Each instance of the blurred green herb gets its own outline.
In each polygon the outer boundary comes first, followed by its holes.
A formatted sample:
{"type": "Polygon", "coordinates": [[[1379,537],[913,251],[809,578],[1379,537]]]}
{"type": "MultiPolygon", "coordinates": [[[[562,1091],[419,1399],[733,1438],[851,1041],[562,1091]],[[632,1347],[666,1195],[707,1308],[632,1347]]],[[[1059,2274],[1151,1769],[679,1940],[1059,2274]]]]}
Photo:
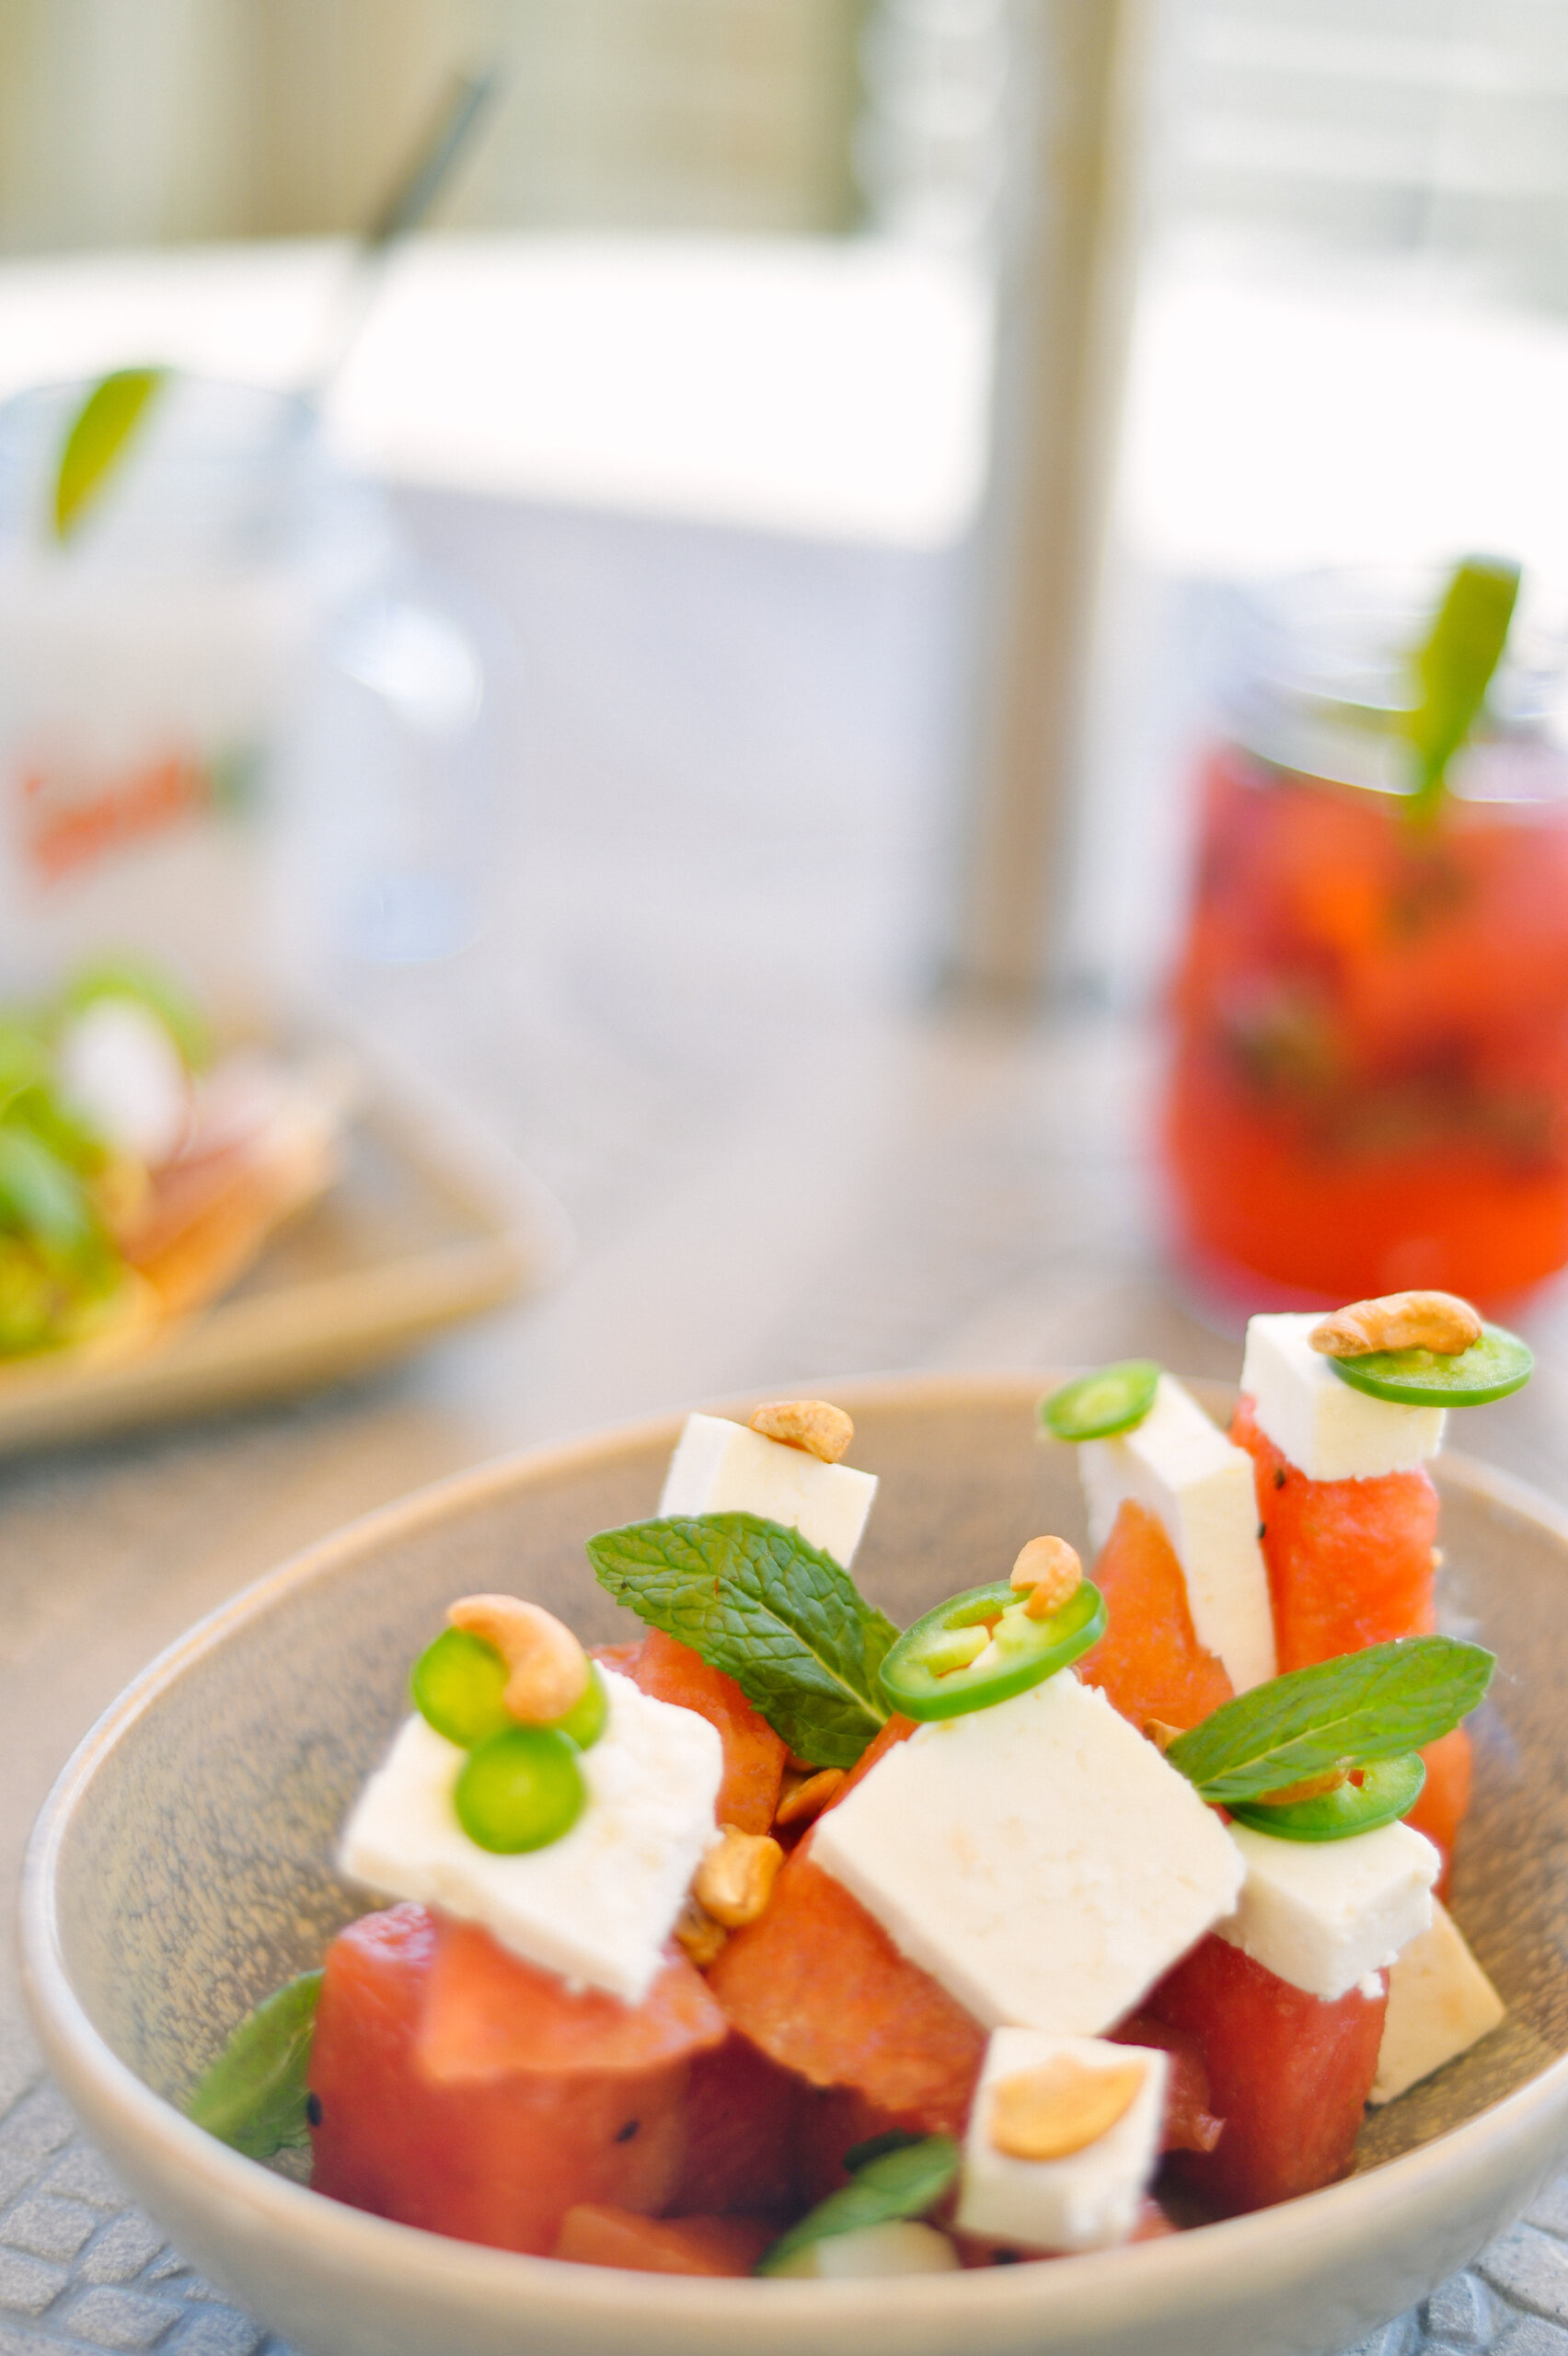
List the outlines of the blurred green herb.
{"type": "Polygon", "coordinates": [[[97,381],[77,410],[63,445],[55,483],[53,518],[56,539],[64,544],[104,488],[168,372],[156,366],[118,370],[97,381]]]}
{"type": "Polygon", "coordinates": [[[917,2219],[928,2214],[951,2185],[959,2166],[959,2147],[952,2138],[939,2134],[871,2153],[853,2170],[851,2183],[827,2197],[767,2250],[754,2270],[763,2276],[785,2271],[789,2260],[815,2242],[894,2221],[917,2219]]]}
{"type": "Polygon", "coordinates": [[[291,1981],[262,2002],[236,2027],[221,2053],[201,2078],[187,2100],[186,2114],[194,2123],[252,2159],[266,2159],[282,2150],[306,2147],[309,2142],[307,2074],[317,2011],[324,1973],[317,1969],[291,1981]]]}
{"type": "Polygon", "coordinates": [[[1422,698],[1405,723],[1417,760],[1417,786],[1408,810],[1412,821],[1430,825],[1439,811],[1446,790],[1447,767],[1478,720],[1505,645],[1518,592],[1520,567],[1505,560],[1476,557],[1463,560],[1454,571],[1426,640],[1416,653],[1414,668],[1422,698]]]}

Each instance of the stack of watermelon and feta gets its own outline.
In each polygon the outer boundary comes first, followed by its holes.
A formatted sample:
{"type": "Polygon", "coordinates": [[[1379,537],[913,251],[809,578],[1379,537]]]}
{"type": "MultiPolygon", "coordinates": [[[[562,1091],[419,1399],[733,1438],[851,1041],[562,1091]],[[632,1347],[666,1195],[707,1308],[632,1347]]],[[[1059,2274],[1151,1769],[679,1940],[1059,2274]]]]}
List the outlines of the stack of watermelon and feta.
{"type": "Polygon", "coordinates": [[[1434,1631],[1436,1498],[1427,1473],[1447,1404],[1502,1395],[1529,1371],[1524,1346],[1442,1295],[1358,1304],[1334,1319],[1257,1317],[1228,1438],[1173,1378],[1141,1361],[1080,1379],[1042,1403],[1045,1436],[1078,1444],[1095,1556],[1092,1579],[1059,1536],[1032,1540],[1007,1576],[962,1592],[900,1634],[848,1576],[878,1484],[846,1463],[850,1419],[822,1401],[774,1402],[745,1426],[690,1416],[654,1519],[589,1542],[599,1582],[644,1621],[642,1638],[588,1655],[559,1620],[514,1597],[464,1597],[413,1671],[415,1708],[345,1829],[342,1871],[393,1903],[340,1932],[321,1970],[263,2004],[195,2092],[190,2113],[259,2157],[284,2136],[269,2044],[292,2037],[317,2190],[408,2224],[529,2254],[653,2271],[839,2278],[956,2269],[1104,2247],[1308,2192],[1346,2173],[1366,2102],[1390,2099],[1495,2027],[1503,2008],[1435,1896],[1469,1797],[1467,1715],[1484,1691],[1492,1656],[1434,1631]],[[244,2117],[247,2073],[268,2083],[268,2126],[244,2117]]]}

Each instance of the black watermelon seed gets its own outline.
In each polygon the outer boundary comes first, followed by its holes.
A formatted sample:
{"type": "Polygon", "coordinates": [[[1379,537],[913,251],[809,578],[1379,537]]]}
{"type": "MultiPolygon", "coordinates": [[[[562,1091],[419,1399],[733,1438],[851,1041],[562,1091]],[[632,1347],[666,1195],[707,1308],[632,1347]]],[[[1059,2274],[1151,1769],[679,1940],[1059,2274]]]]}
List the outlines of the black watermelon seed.
{"type": "Polygon", "coordinates": [[[1286,1482],[1286,1470],[1282,1466],[1275,1469],[1274,1475],[1274,1484],[1276,1490],[1283,1489],[1286,1482]]]}
{"type": "Polygon", "coordinates": [[[307,2094],[306,2106],[306,2115],[309,2124],[313,2127],[317,2127],[322,2123],[323,2114],[323,2108],[318,2095],[313,2091],[307,2094]]]}
{"type": "Polygon", "coordinates": [[[614,2140],[618,2143],[627,2142],[633,2139],[639,2131],[640,2122],[635,2119],[628,2121],[617,2131],[614,2140]]]}

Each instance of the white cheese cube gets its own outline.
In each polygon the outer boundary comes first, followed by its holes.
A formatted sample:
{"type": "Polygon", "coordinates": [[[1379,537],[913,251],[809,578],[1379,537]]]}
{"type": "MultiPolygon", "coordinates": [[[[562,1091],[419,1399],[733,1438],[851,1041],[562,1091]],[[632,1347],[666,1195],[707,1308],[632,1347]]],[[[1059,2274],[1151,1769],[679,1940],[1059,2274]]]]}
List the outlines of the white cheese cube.
{"type": "Polygon", "coordinates": [[[744,1510],[799,1530],[802,1537],[847,1569],[851,1564],[877,1491],[877,1477],[841,1464],[827,1464],[807,1451],[776,1441],[726,1419],[694,1413],[688,1416],[670,1465],[659,1504],[661,1518],[744,1510]]]}
{"type": "Polygon", "coordinates": [[[1164,2051],[1086,2038],[1052,2037],[1031,2029],[997,2029],[989,2042],[965,2140],[955,2228],[1050,2251],[1082,2251],[1126,2242],[1137,2223],[1139,2205],[1159,2158],[1168,2061],[1164,2051]],[[1024,2160],[997,2152],[991,2140],[991,2118],[997,2085],[1061,2056],[1092,2068],[1123,2070],[1135,2062],[1144,2065],[1145,2078],[1127,2110],[1106,2132],[1079,2151],[1055,2160],[1024,2160]]]}
{"type": "Polygon", "coordinates": [[[1252,1459],[1227,1438],[1174,1376],[1161,1374],[1151,1411],[1140,1425],[1122,1436],[1080,1445],[1079,1466],[1088,1502],[1091,1540],[1097,1550],[1106,1542],[1123,1500],[1132,1498],[1162,1523],[1182,1570],[1194,1633],[1199,1643],[1219,1658],[1239,1692],[1276,1674],[1276,1657],[1267,1573],[1260,1543],[1252,1459]]]}
{"type": "Polygon", "coordinates": [[[1293,1842],[1233,1822],[1229,1833],[1245,1865],[1245,1880],[1235,1914],[1216,1925],[1217,1933],[1291,1985],[1330,2002],[1392,1964],[1406,1944],[1428,1928],[1432,1919],[1431,1889],[1442,1867],[1436,1847],[1406,1824],[1397,1822],[1346,1839],[1324,1842],[1293,1842]]]}
{"type": "Polygon", "coordinates": [[[1447,1420],[1442,1409],[1412,1406],[1373,1398],[1343,1380],[1328,1357],[1311,1349],[1308,1336],[1321,1321],[1318,1312],[1253,1316],[1248,1329],[1240,1389],[1251,1398],[1258,1426],[1284,1456],[1312,1481],[1378,1477],[1417,1469],[1439,1451],[1447,1420]]]}
{"type": "Polygon", "coordinates": [[[628,1680],[601,1668],[610,1704],[605,1732],[581,1760],[589,1799],[575,1825],[560,1840],[533,1852],[502,1856],[477,1846],[458,1822],[452,1795],[467,1754],[414,1715],[401,1728],[386,1763],[368,1784],[345,1829],[340,1860],[343,1873],[392,1898],[415,1900],[484,1925],[503,1946],[574,1984],[598,1988],[636,2005],[648,1993],[698,1864],[715,1835],[714,1807],[722,1774],[722,1745],[716,1728],[695,1713],[645,1695],[628,1680]]]}
{"type": "Polygon", "coordinates": [[[778,2267],[769,2279],[863,2280],[959,2270],[960,2261],[953,2244],[945,2234],[928,2224],[912,2221],[893,2221],[814,2241],[778,2267]]]}
{"type": "Polygon", "coordinates": [[[869,1910],[897,1945],[987,2028],[1011,2025],[1090,2036],[1112,2026],[1208,1927],[1233,1908],[1244,1868],[1227,1831],[1183,1778],[1096,1692],[1066,1670],[1011,1700],[949,1720],[928,1723],[885,1754],[857,1788],[814,1827],[812,1855],[869,1910]]]}
{"type": "Polygon", "coordinates": [[[1502,2022],[1506,2009],[1443,1905],[1434,1899],[1432,1925],[1403,1949],[1389,1970],[1388,2007],[1370,2102],[1378,2106],[1390,2100],[1476,2043],[1502,2022]]]}

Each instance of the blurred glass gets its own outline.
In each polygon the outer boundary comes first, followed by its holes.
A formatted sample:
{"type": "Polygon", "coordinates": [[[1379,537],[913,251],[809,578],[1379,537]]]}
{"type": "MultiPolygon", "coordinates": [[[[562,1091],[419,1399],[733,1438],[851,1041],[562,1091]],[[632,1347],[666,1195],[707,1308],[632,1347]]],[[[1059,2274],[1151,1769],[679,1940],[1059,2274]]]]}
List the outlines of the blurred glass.
{"type": "Polygon", "coordinates": [[[29,392],[0,407],[0,983],[31,988],[104,946],[144,951],[181,969],[219,1013],[248,1021],[295,995],[340,951],[400,959],[445,953],[472,930],[479,801],[481,660],[460,623],[398,585],[407,568],[384,496],[331,460],[310,406],[288,395],[178,375],[165,381],[68,538],[57,536],[52,509],[61,449],[87,387],[77,384],[29,392]],[[306,761],[327,733],[331,758],[306,761]]]}
{"type": "Polygon", "coordinates": [[[1438,1286],[1493,1303],[1520,1292],[1568,1263],[1568,752],[1560,730],[1568,700],[1562,639],[1539,628],[1517,628],[1479,737],[1457,757],[1435,824],[1412,824],[1406,801],[1414,780],[1401,722],[1414,697],[1411,655],[1438,599],[1438,577],[1326,574],[1302,578],[1251,603],[1234,649],[1229,687],[1204,766],[1196,888],[1172,997],[1174,1033],[1164,1132],[1167,1168],[1185,1249],[1205,1272],[1255,1292],[1262,1277],[1286,1298],[1343,1299],[1412,1286],[1438,1286]]]}
{"type": "Polygon", "coordinates": [[[414,964],[450,955],[469,942],[480,926],[493,819],[494,749],[486,671],[498,668],[497,624],[466,594],[433,583],[404,560],[342,612],[327,640],[322,675],[301,744],[296,794],[304,799],[306,849],[299,863],[311,879],[326,959],[341,954],[375,964],[414,964]]]}

